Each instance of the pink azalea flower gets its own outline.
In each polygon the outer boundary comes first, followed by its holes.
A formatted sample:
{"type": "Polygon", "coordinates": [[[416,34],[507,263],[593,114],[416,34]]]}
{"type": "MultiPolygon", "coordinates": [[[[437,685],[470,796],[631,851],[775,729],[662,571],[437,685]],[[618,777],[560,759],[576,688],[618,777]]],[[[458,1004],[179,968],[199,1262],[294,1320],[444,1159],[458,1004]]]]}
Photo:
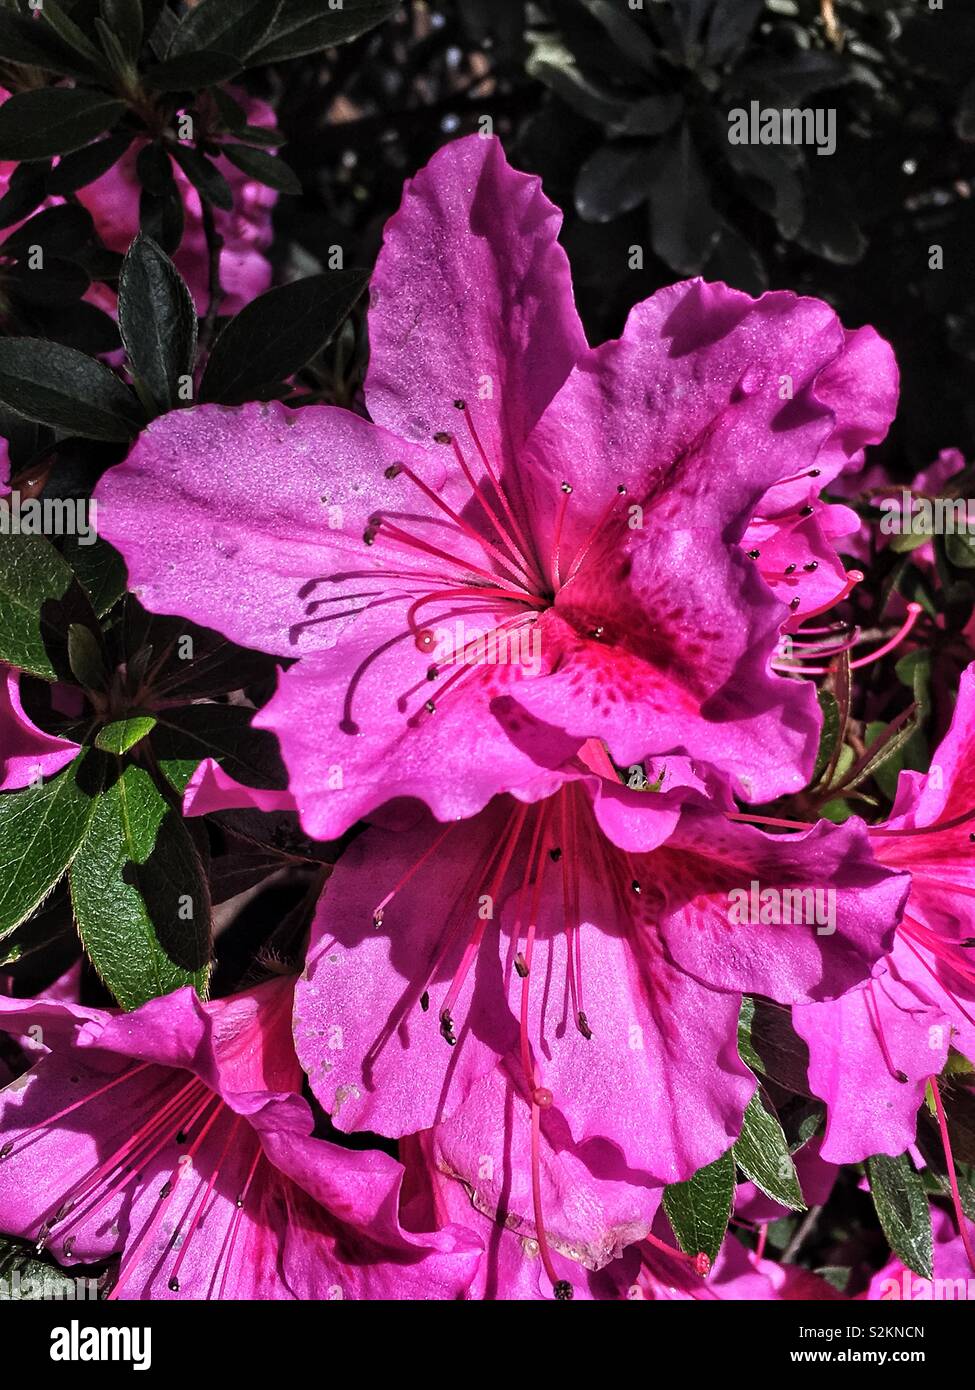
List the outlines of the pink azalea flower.
{"type": "Polygon", "coordinates": [[[813,1092],[827,1103],[827,1125],[822,1157],[833,1163],[857,1162],[877,1153],[899,1156],[914,1142],[917,1115],[929,1078],[942,1071],[950,1045],[975,1061],[975,974],[965,945],[975,937],[975,820],[975,664],[963,672],[953,721],[926,774],[902,771],[891,819],[869,830],[870,843],[879,862],[912,875],[907,907],[882,974],[836,1001],[803,1005],[794,1010],[794,1023],[810,1051],[809,1081],[813,1092]]]}
{"type": "Polygon", "coordinates": [[[399,1221],[400,1164],[378,1151],[350,1152],[312,1135],[313,1113],[300,1095],[301,1075],[289,1038],[293,980],[279,979],[207,1005],[185,989],[125,1015],[40,999],[23,1002],[0,997],[0,1028],[22,1035],[37,1024],[49,1053],[2,1093],[0,1107],[0,1229],[35,1241],[64,1265],[120,1257],[112,1293],[114,1298],[462,1298],[476,1271],[479,1245],[467,1232],[455,1227],[425,1235],[406,1231],[399,1221]]]}
{"type": "MultiPolygon", "coordinates": [[[[737,1024],[742,992],[757,992],[784,1003],[833,997],[860,983],[890,944],[906,891],[905,877],[878,869],[861,823],[817,826],[799,841],[765,834],[708,808],[680,768],[673,791],[633,791],[578,764],[557,793],[534,800],[500,797],[476,818],[443,827],[427,816],[408,829],[371,828],[351,844],[337,864],[317,910],[306,969],[296,991],[294,1031],[298,1053],[316,1094],[339,1128],[401,1136],[442,1123],[467,1103],[476,1084],[503,1064],[517,1080],[521,1109],[579,1146],[602,1146],[629,1183],[648,1190],[687,1177],[728,1150],[756,1083],[736,1052],[737,1024]],[[771,887],[830,885],[836,896],[835,933],[818,936],[814,925],[748,926],[735,917],[732,897],[755,881],[771,887]]],[[[472,1126],[483,1154],[494,1151],[498,1114],[472,1126]]],[[[606,1236],[585,1236],[586,1250],[615,1249],[617,1222],[606,1236]]],[[[528,1168],[535,1193],[541,1182],[537,1160],[528,1168]]],[[[635,1208],[646,1229],[653,1213],[635,1208]]]]}
{"type": "Polygon", "coordinates": [[[933,1280],[914,1273],[895,1255],[873,1276],[867,1289],[857,1297],[869,1301],[925,1301],[936,1300],[965,1301],[975,1298],[975,1283],[964,1245],[948,1213],[933,1205],[931,1210],[933,1241],[933,1280]]]}
{"type": "Polygon", "coordinates": [[[79,749],[72,741],[51,735],[38,728],[24,712],[20,696],[20,673],[0,664],[0,791],[19,789],[38,779],[54,775],[77,756],[79,749]]]}
{"type": "MultiPolygon", "coordinates": [[[[267,290],[271,282],[271,265],[263,254],[272,238],[271,214],[278,197],[277,192],[250,178],[222,156],[213,161],[234,192],[233,210],[214,209],[216,229],[224,240],[220,256],[220,278],[225,293],[220,312],[234,315],[254,298],[267,290]]],[[[91,212],[98,235],[110,250],[125,253],[139,230],[140,183],[136,168],[138,155],[149,141],[139,137],[110,171],[77,192],[78,200],[91,212]]],[[[199,195],[180,168],[173,165],[173,173],[183,198],[185,215],[184,236],[173,260],[186,281],[201,314],[208,305],[208,254],[199,195]]],[[[250,124],[272,129],[275,125],[274,111],[266,103],[238,91],[250,124]]]]}
{"type": "Polygon", "coordinates": [[[869,329],[849,336],[825,303],[776,292],[755,300],[724,286],[692,281],[662,291],[634,309],[621,339],[589,349],[573,303],[567,262],[556,238],[560,219],[534,179],[509,168],[499,143],[474,136],[444,147],[407,187],[402,208],[389,223],[373,281],[366,402],[373,424],[333,407],[199,407],[158,419],[98,488],[101,530],[125,554],[133,580],[149,608],[192,616],[251,647],[295,658],[259,721],[278,735],[307,832],[329,839],[388,798],[419,796],[442,821],[467,815],[562,762],[589,737],[603,739],[620,765],[675,751],[713,764],[749,799],[800,789],[812,768],[819,721],[811,684],[781,678],[767,669],[787,609],[739,548],[751,518],[771,512],[782,529],[793,491],[800,521],[814,472],[824,477],[884,432],[897,390],[891,351],[869,329]],[[782,398],[781,378],[792,381],[793,399],[782,398]]]}

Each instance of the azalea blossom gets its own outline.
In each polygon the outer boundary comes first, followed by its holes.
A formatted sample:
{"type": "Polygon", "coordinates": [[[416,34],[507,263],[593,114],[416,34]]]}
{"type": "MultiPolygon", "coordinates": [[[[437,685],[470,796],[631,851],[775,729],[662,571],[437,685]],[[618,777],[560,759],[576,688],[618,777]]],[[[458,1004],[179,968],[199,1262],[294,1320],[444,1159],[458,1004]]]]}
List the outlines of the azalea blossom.
{"type": "Polygon", "coordinates": [[[910,896],[884,969],[866,984],[837,1000],[800,1006],[794,1010],[795,1027],[810,1049],[810,1088],[827,1103],[827,1125],[822,1152],[833,1163],[858,1162],[876,1153],[899,1155],[914,1142],[917,1112],[929,1081],[943,1070],[950,1045],[975,1062],[975,972],[969,959],[969,944],[975,937],[975,778],[975,666],[969,666],[962,675],[955,714],[926,774],[902,771],[891,818],[869,830],[870,844],[879,862],[910,875],[910,896]]]}
{"type": "Polygon", "coordinates": [[[557,213],[533,178],[510,169],[498,141],[472,136],[447,145],[407,186],[401,210],[390,220],[372,283],[371,358],[363,394],[371,420],[328,406],[200,406],[157,419],[97,488],[101,532],[121,550],[144,603],[153,610],[182,613],[249,646],[294,659],[258,722],[277,733],[306,830],[324,840],[395,796],[419,797],[441,821],[467,815],[565,762],[589,737],[603,740],[619,765],[673,753],[713,765],[747,799],[766,799],[804,786],[816,752],[819,718],[812,685],[770,672],[783,621],[799,611],[785,540],[780,587],[741,548],[752,518],[783,537],[802,521],[819,482],[883,435],[895,400],[897,375],[889,348],[868,328],[849,335],[826,304],[780,292],[752,299],[723,285],[689,280],[634,307],[621,338],[590,349],[575,309],[557,213]]]}
{"type": "MultiPolygon", "coordinates": [[[[271,216],[279,194],[244,173],[222,155],[213,162],[230,187],[233,197],[233,209],[214,208],[214,223],[221,240],[219,267],[223,296],[221,312],[234,315],[271,286],[271,267],[264,253],[270,243],[272,232],[271,216]]],[[[149,141],[138,136],[111,169],[77,191],[78,200],[92,215],[98,236],[111,251],[124,254],[139,231],[141,182],[137,170],[138,157],[149,141]]],[[[188,285],[200,313],[206,311],[209,295],[209,257],[200,195],[175,161],[171,169],[184,206],[185,223],[182,240],[172,259],[188,285]]],[[[236,96],[243,99],[249,125],[269,128],[275,127],[274,111],[265,102],[237,91],[236,96]]]]}
{"type": "MultiPolygon", "coordinates": [[[[318,906],[306,968],[295,993],[294,1042],[313,1089],[338,1128],[402,1136],[443,1123],[468,1102],[478,1081],[504,1065],[538,1144],[542,1125],[555,1126],[576,1145],[603,1148],[627,1180],[648,1191],[688,1177],[726,1151],[738,1133],[756,1081],[737,1053],[737,1022],[743,992],[757,992],[783,1003],[833,998],[868,978],[877,959],[889,948],[906,892],[906,878],[878,867],[861,823],[820,824],[800,840],[765,834],[717,811],[692,768],[677,764],[673,789],[633,790],[601,770],[596,750],[586,749],[589,760],[564,771],[561,789],[533,800],[500,797],[473,819],[443,827],[426,815],[409,826],[370,828],[341,855],[318,906]],[[734,897],[755,879],[775,888],[829,884],[836,897],[835,930],[823,936],[812,923],[742,924],[732,911],[734,897]]],[[[497,1105],[475,1125],[481,1153],[490,1153],[499,1131],[497,1105]]],[[[586,1249],[615,1249],[620,1236],[576,1235],[586,1249]]],[[[538,1202],[541,1177],[536,1153],[525,1171],[538,1202]]],[[[631,1203],[630,1224],[648,1229],[652,1213],[631,1203]]]]}
{"type": "Polygon", "coordinates": [[[44,1043],[45,1056],[0,1093],[0,1229],[30,1240],[65,1265],[117,1257],[110,1298],[211,1299],[461,1298],[476,1273],[480,1243],[460,1227],[414,1235],[398,1220],[402,1167],[386,1155],[371,1150],[354,1153],[313,1135],[313,1114],[300,1094],[301,1074],[290,1039],[293,980],[281,977],[226,999],[203,1004],[188,988],[150,1002],[128,1015],[49,999],[16,1000],[0,996],[0,1028],[44,1043]]]}

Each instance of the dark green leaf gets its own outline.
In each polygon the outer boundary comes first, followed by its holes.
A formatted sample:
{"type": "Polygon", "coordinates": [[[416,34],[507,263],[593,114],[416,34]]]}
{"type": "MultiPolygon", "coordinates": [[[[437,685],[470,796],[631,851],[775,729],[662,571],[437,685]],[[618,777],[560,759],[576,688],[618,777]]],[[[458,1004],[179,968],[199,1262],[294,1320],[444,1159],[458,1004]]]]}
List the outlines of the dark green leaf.
{"type": "Polygon", "coordinates": [[[125,443],[137,432],[144,418],[132,393],[108,367],[75,349],[41,339],[21,338],[0,340],[0,402],[28,418],[84,437],[125,443]]]}
{"type": "Polygon", "coordinates": [[[681,1249],[692,1256],[703,1252],[712,1261],[716,1258],[724,1239],[730,1217],[735,1185],[735,1163],[730,1150],[711,1165],[700,1170],[688,1181],[667,1186],[664,1191],[663,1205],[681,1249]]]}
{"type": "Polygon", "coordinates": [[[215,759],[227,774],[245,785],[267,789],[283,789],[287,784],[287,777],[274,736],[267,731],[254,729],[251,725],[253,710],[237,705],[198,704],[179,709],[159,710],[152,742],[157,757],[168,762],[198,762],[207,757],[215,759]]]}
{"type": "Polygon", "coordinates": [[[54,679],[58,673],[51,659],[52,649],[61,636],[53,626],[53,609],[64,599],[74,582],[73,572],[51,543],[41,536],[0,535],[0,661],[47,679],[54,679]]]}
{"type": "Polygon", "coordinates": [[[42,785],[19,791],[0,794],[0,861],[5,866],[0,885],[0,938],[10,932],[34,911],[61,878],[79,851],[89,830],[98,800],[98,784],[88,780],[91,769],[88,759],[78,759],[56,777],[42,785]]]}
{"type": "Polygon", "coordinates": [[[91,74],[91,65],[82,59],[65,44],[46,26],[3,8],[0,12],[0,57],[9,62],[34,67],[63,76],[84,77],[91,74]]]}
{"type": "Polygon", "coordinates": [[[720,232],[720,220],[711,203],[708,182],[688,126],[684,124],[678,133],[664,137],[649,176],[649,193],[651,240],[655,254],[669,266],[682,274],[696,275],[705,263],[720,232]]]}
{"type": "Polygon", "coordinates": [[[270,187],[289,194],[300,194],[303,186],[294,171],[279,157],[270,155],[265,151],[242,145],[225,144],[221,148],[222,153],[235,165],[251,177],[270,187]]]}
{"type": "Polygon", "coordinates": [[[819,780],[832,760],[839,735],[840,716],[837,702],[831,692],[820,689],[817,693],[823,720],[818,753],[810,785],[815,785],[819,780]]]}
{"type": "Polygon", "coordinates": [[[167,54],[172,58],[209,49],[245,56],[254,46],[262,42],[280,6],[280,0],[202,0],[188,11],[173,34],[167,54]]]}
{"type": "Polygon", "coordinates": [[[332,0],[276,0],[272,21],[265,39],[247,52],[248,64],[255,65],[281,61],[317,52],[324,48],[348,42],[372,29],[389,18],[400,9],[400,0],[342,0],[341,6],[332,0]]]}
{"type": "Polygon", "coordinates": [[[90,286],[90,279],[82,267],[71,261],[46,257],[42,268],[31,270],[25,264],[10,272],[6,280],[6,291],[12,298],[33,305],[66,305],[81,298],[90,286]]]}
{"type": "Polygon", "coordinates": [[[768,1196],[778,1203],[796,1210],[804,1210],[805,1206],[794,1163],[791,1157],[783,1130],[777,1119],[765,1107],[757,1092],[746,1110],[742,1131],[733,1148],[734,1159],[740,1169],[768,1196]]]}
{"type": "Polygon", "coordinates": [[[100,640],[89,626],[79,622],[69,624],[67,646],[70,669],[80,685],[89,690],[104,690],[107,685],[107,674],[100,640]]]}
{"type": "Polygon", "coordinates": [[[905,1154],[895,1158],[878,1154],[867,1161],[867,1172],[872,1196],[879,1220],[893,1252],[910,1269],[924,1278],[932,1278],[933,1243],[930,1210],[922,1179],[905,1154]]]}
{"type": "Polygon", "coordinates": [[[225,178],[210,160],[184,145],[176,145],[171,148],[173,156],[191,182],[204,200],[226,211],[233,210],[233,193],[225,178]]]}
{"type": "MultiPolygon", "coordinates": [[[[747,1064],[795,1094],[810,1096],[807,1076],[809,1060],[808,1046],[792,1029],[790,1010],[761,999],[755,999],[752,1003],[750,1017],[747,1022],[749,1056],[741,1055],[747,1064]]],[[[745,1018],[744,1004],[741,1017],[745,1018]]]]}
{"type": "Polygon", "coordinates": [[[51,87],[17,93],[0,106],[0,160],[39,160],[77,150],[113,126],[125,110],[124,103],[102,93],[78,88],[59,88],[51,87]]]}
{"type": "Polygon", "coordinates": [[[185,823],[166,801],[145,769],[133,764],[122,769],[115,783],[99,797],[90,829],[70,873],[72,902],[80,936],[94,967],[123,1008],[132,1010],[148,1000],[189,984],[205,994],[210,965],[210,903],[205,875],[185,823]]]}
{"type": "Polygon", "coordinates": [[[126,571],[124,563],[116,550],[97,536],[92,543],[81,543],[81,538],[74,536],[65,537],[63,554],[89,598],[94,612],[98,617],[104,617],[121,597],[126,587],[126,571]]]}
{"type": "Polygon", "coordinates": [[[951,563],[959,568],[968,569],[975,569],[975,534],[967,532],[953,532],[945,535],[945,548],[947,556],[951,563]]]}
{"type": "Polygon", "coordinates": [[[196,351],[197,321],[195,307],[188,288],[170,259],[150,237],[140,233],[133,242],[124,260],[119,283],[118,317],[121,334],[135,377],[145,386],[159,413],[178,406],[181,380],[191,376],[196,351]]]}
{"type": "Polygon", "coordinates": [[[650,145],[629,143],[602,145],[582,164],[575,187],[575,203],[580,216],[588,221],[598,223],[609,221],[638,206],[647,198],[649,166],[653,155],[650,145]]]}
{"type": "Polygon", "coordinates": [[[201,385],[201,399],[231,403],[257,398],[266,386],[290,377],[326,346],[347,315],[368,280],[364,271],[352,269],[313,276],[272,290],[252,301],[227,325],[213,348],[201,385]]]}
{"type": "Polygon", "coordinates": [[[527,64],[528,75],[545,84],[568,105],[590,120],[609,125],[614,125],[625,119],[630,104],[614,93],[593,82],[580,71],[573,52],[559,42],[547,40],[535,48],[527,64]]]}
{"type": "Polygon", "coordinates": [[[44,0],[40,13],[42,20],[53,29],[59,38],[73,50],[84,58],[97,73],[104,70],[104,57],[86,35],[83,30],[56,0],[44,0]]]}
{"type": "Polygon", "coordinates": [[[79,205],[72,204],[44,209],[8,237],[3,245],[3,254],[21,258],[34,246],[41,246],[45,255],[73,254],[92,238],[93,223],[90,213],[79,205]]]}
{"type": "Polygon", "coordinates": [[[100,177],[118,161],[129,147],[133,138],[132,134],[122,133],[95,142],[61,159],[47,178],[47,188],[50,193],[60,195],[70,193],[89,184],[100,177]]]}
{"type": "Polygon", "coordinates": [[[184,208],[182,195],[174,177],[170,158],[158,144],[149,144],[142,149],[137,159],[137,171],[143,190],[140,199],[140,227],[146,234],[151,236],[167,254],[172,254],[181,243],[184,226],[184,208]]]}
{"type": "Polygon", "coordinates": [[[102,728],[95,737],[95,746],[102,750],[119,756],[127,752],[150,733],[157,723],[153,716],[136,716],[114,722],[102,728]]]}
{"type": "Polygon", "coordinates": [[[141,47],[143,32],[142,0],[100,0],[101,13],[107,26],[111,29],[125,54],[131,59],[137,58],[141,47]]]}
{"type": "Polygon", "coordinates": [[[194,53],[188,53],[168,59],[145,72],[145,80],[148,86],[163,91],[196,90],[233,77],[241,71],[241,63],[234,55],[210,50],[194,53]]]}

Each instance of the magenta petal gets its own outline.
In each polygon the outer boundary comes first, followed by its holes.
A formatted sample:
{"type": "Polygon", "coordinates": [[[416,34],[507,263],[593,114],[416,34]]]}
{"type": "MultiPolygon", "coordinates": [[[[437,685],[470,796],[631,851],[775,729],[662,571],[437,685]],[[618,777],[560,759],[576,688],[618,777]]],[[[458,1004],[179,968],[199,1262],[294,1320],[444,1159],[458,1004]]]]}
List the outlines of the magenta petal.
{"type": "Polygon", "coordinates": [[[677,833],[647,861],[648,910],[656,911],[667,950],[682,968],[715,988],[763,994],[782,1003],[830,999],[861,983],[891,947],[909,887],[907,876],[887,870],[874,859],[865,825],[854,817],[839,827],[823,820],[799,836],[774,835],[689,808],[677,833]],[[764,921],[754,922],[753,901],[771,889],[774,900],[764,921]],[[789,889],[809,891],[810,897],[793,907],[783,894],[789,889]]]}
{"type": "Polygon", "coordinates": [[[455,1016],[462,1023],[456,1048],[449,1047],[439,1031],[438,1007],[460,960],[466,933],[452,934],[456,906],[472,876],[486,861],[503,828],[504,813],[497,807],[451,828],[431,861],[431,871],[408,880],[388,909],[388,924],[373,926],[373,913],[379,903],[436,843],[445,830],[426,819],[418,828],[398,832],[370,829],[353,842],[336,864],[316,913],[305,971],[295,990],[294,1044],[315,1093],[340,1130],[368,1129],[395,1137],[431,1126],[462,1103],[474,1082],[517,1042],[517,1027],[507,1008],[495,925],[460,995],[455,1016]],[[429,1012],[423,1010],[419,1001],[431,975],[429,1012]],[[444,961],[437,965],[442,948],[449,945],[444,961]]]}
{"type": "Polygon", "coordinates": [[[562,214],[543,196],[539,179],[511,169],[498,140],[474,135],[448,143],[406,187],[402,207],[388,224],[373,280],[369,325],[371,357],[364,391],[371,417],[408,440],[425,441],[437,431],[456,429],[455,398],[469,402],[482,439],[493,459],[513,464],[524,439],[587,346],[573,301],[568,261],[557,239],[562,214]]]}
{"type": "Polygon", "coordinates": [[[146,607],[156,612],[175,613],[221,632],[242,645],[289,657],[333,646],[355,592],[380,596],[383,586],[366,576],[355,579],[345,572],[369,570],[362,532],[371,506],[403,500],[382,474],[388,465],[406,459],[439,484],[444,474],[439,464],[348,411],[320,405],[295,412],[274,402],[231,409],[212,405],[168,414],[149,424],[124,462],[106,473],[96,489],[100,533],[123,553],[133,587],[146,607]],[[363,499],[363,477],[369,477],[368,500],[363,499]]]}
{"type": "Polygon", "coordinates": [[[475,814],[499,791],[536,786],[545,768],[556,769],[577,751],[580,741],[525,714],[505,692],[518,682],[515,667],[471,667],[462,689],[438,708],[436,685],[423,678],[427,660],[421,657],[408,630],[385,610],[374,609],[360,617],[331,652],[307,658],[280,675],[277,693],[255,718],[255,727],[274,731],[279,741],[305,831],[316,838],[330,840],[389,799],[412,796],[426,803],[438,819],[446,821],[475,814]],[[423,707],[432,698],[433,713],[423,707]]]}
{"type": "Polygon", "coordinates": [[[202,761],[188,782],[184,793],[183,816],[198,816],[220,811],[239,809],[254,809],[262,811],[294,811],[297,807],[290,791],[263,790],[245,786],[228,775],[215,760],[207,758],[202,761]]]}
{"type": "Polygon", "coordinates": [[[811,1090],[827,1104],[827,1128],[821,1151],[823,1158],[836,1164],[859,1162],[877,1153],[899,1156],[915,1141],[917,1111],[922,1103],[928,1078],[939,1073],[947,1057],[949,1030],[945,1016],[918,998],[911,989],[886,974],[864,988],[827,1003],[806,1005],[793,1009],[793,1024],[810,1049],[809,1078],[811,1090]]]}
{"type": "Polygon", "coordinates": [[[19,672],[0,666],[0,791],[20,789],[39,777],[49,777],[59,771],[77,756],[78,746],[70,741],[50,735],[37,728],[24,712],[19,693],[19,672]]]}

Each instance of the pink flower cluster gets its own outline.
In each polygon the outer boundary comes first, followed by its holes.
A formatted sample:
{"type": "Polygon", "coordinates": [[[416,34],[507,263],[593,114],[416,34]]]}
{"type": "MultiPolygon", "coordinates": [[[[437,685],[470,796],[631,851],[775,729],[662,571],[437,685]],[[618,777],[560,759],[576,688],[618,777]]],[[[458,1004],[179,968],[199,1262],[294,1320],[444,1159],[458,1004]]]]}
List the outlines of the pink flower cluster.
{"type": "MultiPolygon", "coordinates": [[[[809,1050],[808,1089],[826,1104],[826,1131],[796,1156],[807,1202],[824,1200],[838,1165],[910,1149],[926,1089],[954,1049],[975,1060],[975,979],[962,948],[972,940],[975,670],[965,673],[954,721],[926,776],[905,772],[888,822],[764,822],[747,808],[803,791],[812,776],[822,725],[815,687],[781,645],[854,586],[836,550],[858,517],[820,494],[886,434],[897,400],[892,350],[869,328],[847,331],[826,303],[777,291],[755,300],[720,283],[681,282],[634,307],[619,339],[590,348],[576,313],[556,209],[490,138],[449,144],[412,181],[387,230],[372,284],[365,416],[325,405],[186,408],[155,420],[96,490],[100,531],[122,554],[141,602],[283,659],[276,692],[254,721],[277,736],[304,831],[325,842],[361,828],[337,859],[316,910],[303,974],[204,1003],[186,989],[125,1015],[50,998],[0,1001],[0,1027],[23,1038],[42,1028],[45,1055],[2,1096],[0,1228],[33,1239],[62,1263],[116,1258],[113,1298],[840,1298],[826,1281],[728,1237],[716,1262],[675,1246],[661,1198],[732,1148],[758,1084],[737,1046],[743,995],[789,1011],[809,1050]],[[732,905],[756,884],[775,897],[829,894],[830,920],[742,920],[732,905]],[[397,1143],[398,1158],[342,1142],[362,1130],[397,1143]]],[[[29,724],[12,672],[3,686],[1,787],[62,766],[71,751],[29,724]]],[[[217,766],[201,766],[186,809],[197,814],[248,800],[217,766]]],[[[762,1228],[783,1211],[744,1182],[734,1201],[738,1226],[762,1228]]],[[[940,1216],[937,1260],[953,1270],[968,1234],[940,1216]]]]}

